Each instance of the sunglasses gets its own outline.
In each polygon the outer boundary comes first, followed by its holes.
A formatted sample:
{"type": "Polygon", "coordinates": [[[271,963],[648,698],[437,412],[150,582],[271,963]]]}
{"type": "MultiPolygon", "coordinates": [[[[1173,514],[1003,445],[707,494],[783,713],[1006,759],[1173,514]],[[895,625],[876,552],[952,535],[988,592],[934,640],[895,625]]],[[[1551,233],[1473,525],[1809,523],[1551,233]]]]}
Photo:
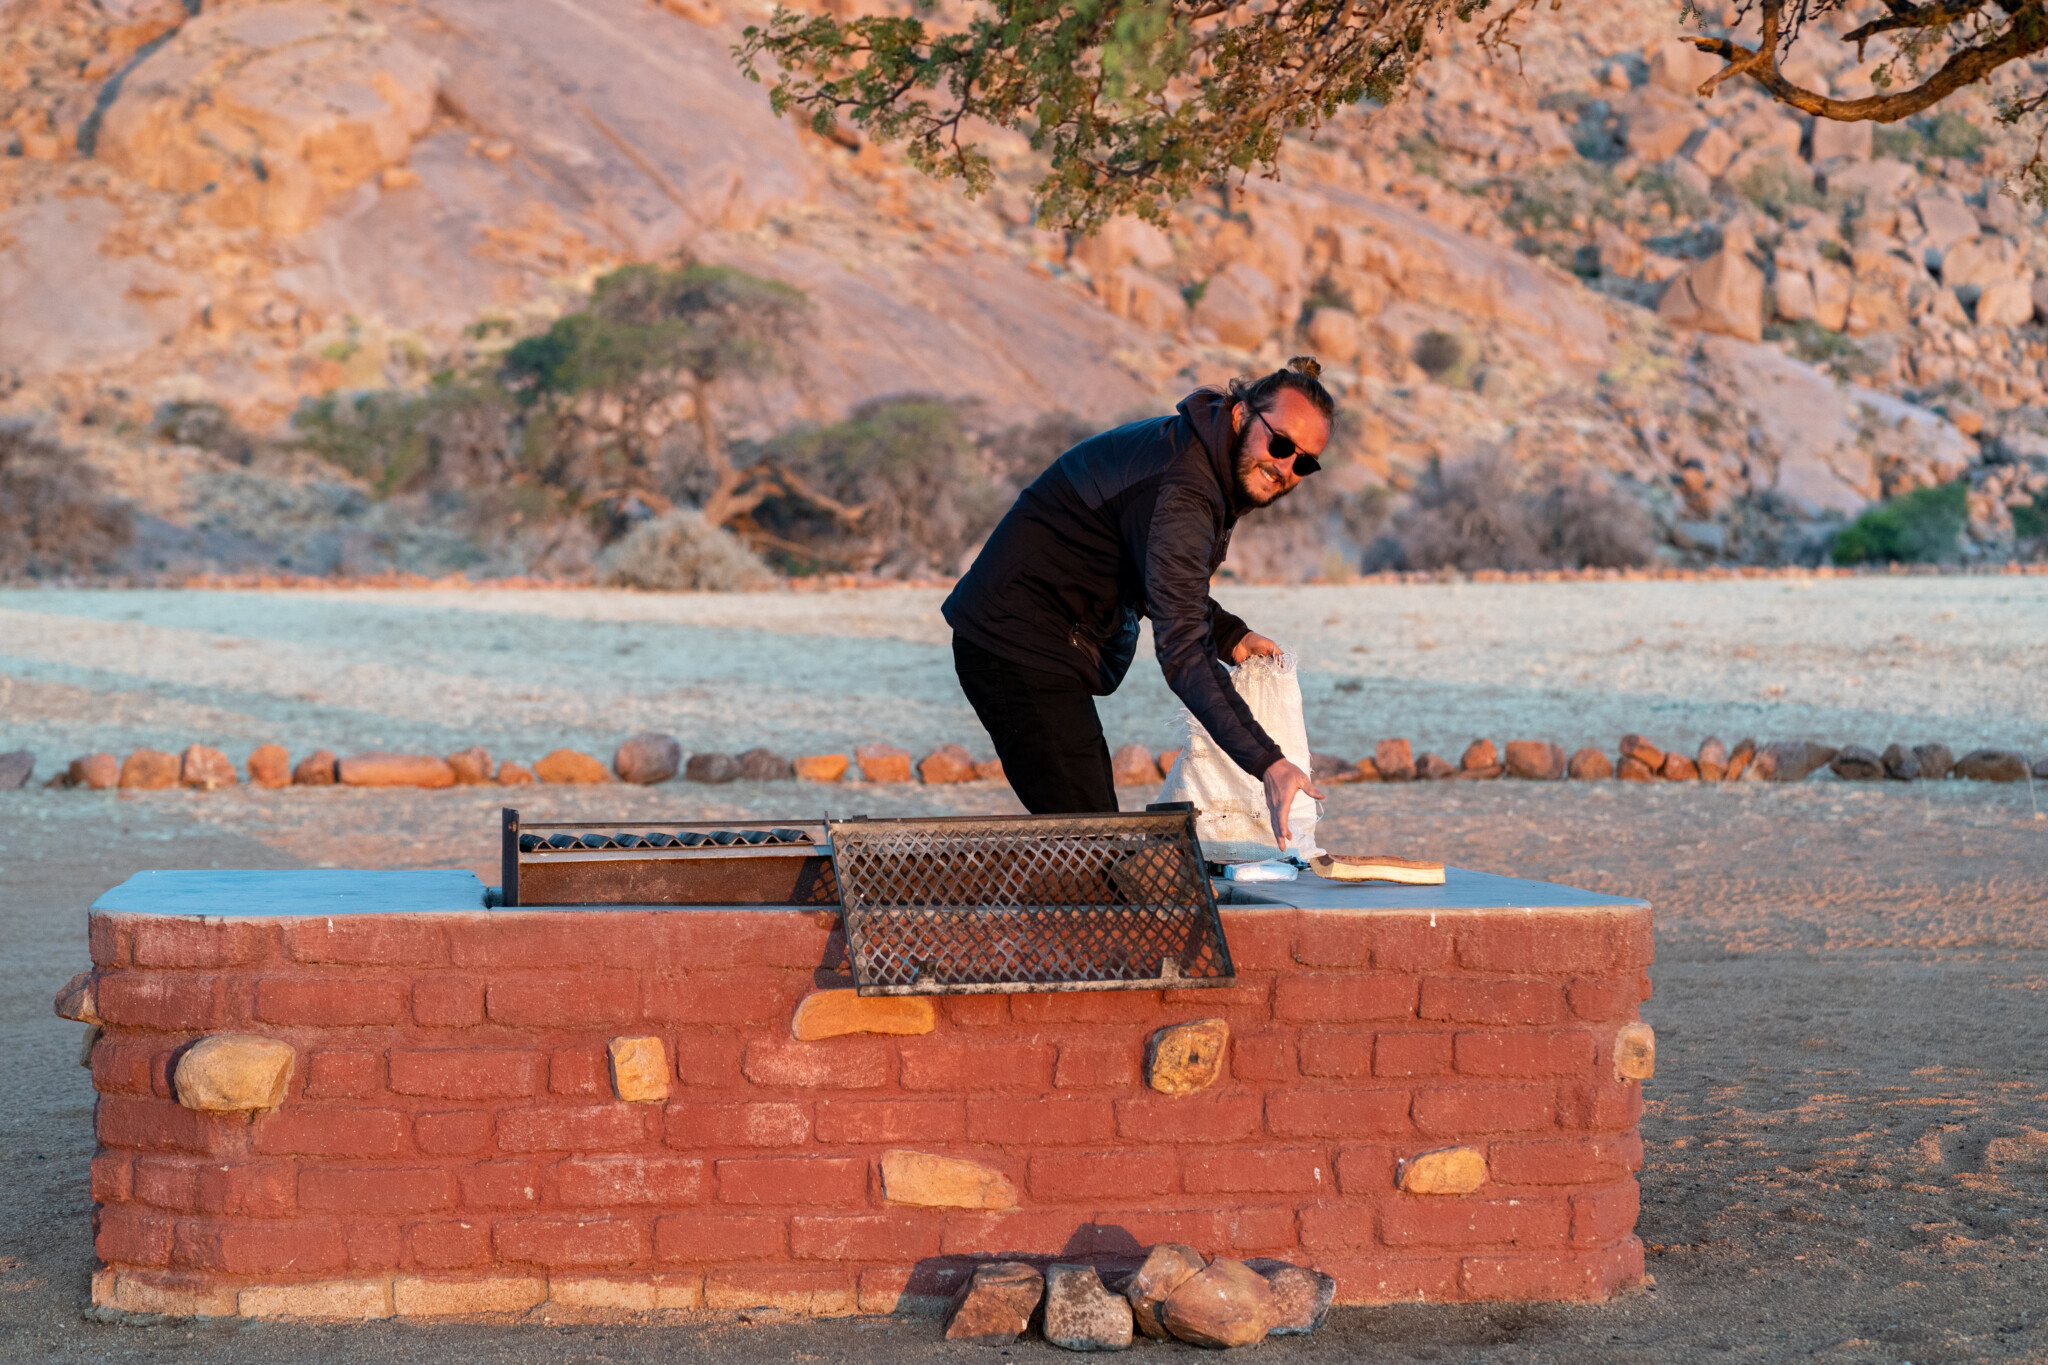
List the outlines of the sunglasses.
{"type": "Polygon", "coordinates": [[[1293,458],[1292,470],[1297,477],[1306,477],[1320,470],[1321,466],[1318,454],[1301,451],[1293,438],[1276,430],[1260,410],[1248,403],[1248,407],[1266,428],[1269,434],[1268,452],[1275,461],[1284,461],[1293,458]]]}

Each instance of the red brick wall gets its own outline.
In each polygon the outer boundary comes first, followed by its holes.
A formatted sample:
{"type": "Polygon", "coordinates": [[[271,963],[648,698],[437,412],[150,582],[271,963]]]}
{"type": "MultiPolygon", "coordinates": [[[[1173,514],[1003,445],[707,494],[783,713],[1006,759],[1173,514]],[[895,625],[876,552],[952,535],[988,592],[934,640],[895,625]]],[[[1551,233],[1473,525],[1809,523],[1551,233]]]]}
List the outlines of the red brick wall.
{"type": "Polygon", "coordinates": [[[607,1277],[659,1281],[675,1302],[796,1301],[824,1311],[891,1308],[902,1290],[941,1294],[973,1257],[1112,1254],[1171,1239],[1213,1254],[1293,1258],[1335,1275],[1340,1302],[1601,1297],[1641,1277],[1636,1221],[1641,1085],[1614,1078],[1614,1036],[1647,994],[1652,929],[1647,909],[1368,914],[1225,909],[1238,982],[1232,989],[941,997],[934,1033],[792,1041],[790,1014],[839,956],[829,915],[792,911],[581,912],[211,921],[96,914],[90,932],[105,1033],[93,1056],[99,1150],[92,1166],[99,1256],[133,1282],[201,1291],[341,1280],[607,1277]],[[281,1037],[298,1052],[286,1103],[257,1116],[194,1114],[170,1094],[176,1050],[199,1036],[231,1030],[281,1037]],[[969,1158],[1008,1174],[1021,1207],[1001,1213],[895,1207],[882,1199],[877,1158],[894,1146],[969,1158]],[[1162,1024],[1215,1016],[1232,1026],[1224,1078],[1202,1094],[1168,1099],[1143,1085],[1145,1041],[1162,1024]],[[667,1105],[619,1102],[608,1081],[605,1046],[618,1034],[660,1035],[675,1071],[667,1105]],[[1396,1190],[1398,1159],[1453,1144],[1485,1153],[1488,1183],[1470,1196],[1413,1196],[1396,1190]]]}

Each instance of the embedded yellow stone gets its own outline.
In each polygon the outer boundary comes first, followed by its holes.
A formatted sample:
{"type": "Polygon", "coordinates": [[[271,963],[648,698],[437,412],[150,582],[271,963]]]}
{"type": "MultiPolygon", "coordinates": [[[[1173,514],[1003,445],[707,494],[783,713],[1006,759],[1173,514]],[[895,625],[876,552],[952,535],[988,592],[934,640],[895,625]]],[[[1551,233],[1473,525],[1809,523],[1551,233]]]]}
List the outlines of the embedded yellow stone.
{"type": "Polygon", "coordinates": [[[1396,1183],[1403,1192],[1419,1195],[1461,1195],[1474,1192],[1485,1183],[1487,1173],[1485,1159],[1477,1149],[1456,1147],[1435,1150],[1404,1159],[1397,1166],[1396,1183]]]}
{"type": "Polygon", "coordinates": [[[967,1160],[899,1149],[885,1152],[881,1159],[884,1198],[890,1203],[922,1206],[998,1210],[1015,1208],[1019,1202],[1013,1183],[998,1171],[967,1160]]]}
{"type": "Polygon", "coordinates": [[[935,1027],[935,1011],[930,998],[914,996],[863,997],[850,988],[813,992],[800,1002],[792,1019],[791,1032],[797,1040],[810,1041],[857,1033],[916,1035],[932,1032],[935,1027]]]}
{"type": "Polygon", "coordinates": [[[97,1026],[104,1022],[97,1013],[94,972],[82,972],[73,977],[57,995],[54,1004],[54,1010],[58,1017],[97,1026]]]}
{"type": "Polygon", "coordinates": [[[1615,1073],[1618,1080],[1648,1080],[1655,1074],[1655,1037],[1653,1028],[1646,1023],[1634,1022],[1623,1026],[1617,1034],[1615,1049],[1615,1073]]]}
{"type": "Polygon", "coordinates": [[[701,1276],[664,1276],[653,1279],[551,1276],[548,1288],[548,1304],[553,1307],[583,1310],[643,1312],[699,1309],[703,1303],[703,1282],[701,1276]]]}
{"type": "Polygon", "coordinates": [[[296,1057],[291,1046],[277,1039],[248,1035],[226,1034],[204,1038],[184,1053],[173,1074],[178,1103],[189,1109],[211,1112],[231,1112],[276,1109],[284,1100],[296,1057]]]}
{"type": "Polygon", "coordinates": [[[344,1320],[384,1319],[393,1315],[389,1285],[381,1280],[330,1280],[296,1285],[252,1287],[238,1291],[238,1311],[242,1317],[344,1320]]]}
{"type": "Polygon", "coordinates": [[[623,1101],[648,1103],[665,1101],[669,1094],[668,1066],[662,1039],[650,1036],[614,1038],[609,1045],[609,1065],[615,1093],[623,1101]]]}
{"type": "Polygon", "coordinates": [[[1230,1028],[1224,1019],[1212,1018],[1173,1026],[1157,1031],[1149,1041],[1147,1063],[1147,1082],[1155,1091],[1172,1096],[1188,1095],[1206,1088],[1220,1078],[1230,1028]]]}

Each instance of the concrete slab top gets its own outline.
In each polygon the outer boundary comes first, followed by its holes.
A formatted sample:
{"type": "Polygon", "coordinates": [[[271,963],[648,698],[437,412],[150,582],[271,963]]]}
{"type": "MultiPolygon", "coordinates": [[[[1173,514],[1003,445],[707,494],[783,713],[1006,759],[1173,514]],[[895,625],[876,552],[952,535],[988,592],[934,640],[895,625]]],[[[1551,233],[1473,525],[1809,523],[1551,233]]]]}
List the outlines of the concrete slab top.
{"type": "Polygon", "coordinates": [[[1304,870],[1295,882],[1218,883],[1228,889],[1228,899],[1219,893],[1219,903],[1250,908],[1262,905],[1313,910],[1358,911],[1460,911],[1497,909],[1550,910],[1636,908],[1647,906],[1648,901],[1590,892],[1555,883],[1503,876],[1448,866],[1443,886],[1415,886],[1387,883],[1346,883],[1327,880],[1304,870]]]}
{"type": "Polygon", "coordinates": [[[299,870],[157,870],[140,872],[100,896],[90,907],[95,913],[250,918],[287,918],[366,914],[475,913],[484,911],[484,887],[477,877],[467,870],[383,871],[341,869],[299,870]]]}
{"type": "MultiPolygon", "coordinates": [[[[226,918],[287,918],[376,914],[484,913],[484,886],[467,870],[396,871],[310,869],[306,870],[165,870],[140,872],[100,896],[90,908],[97,913],[226,918]]],[[[1381,883],[1336,883],[1305,872],[1293,883],[1217,883],[1219,904],[1250,909],[1265,907],[1346,912],[1607,909],[1645,906],[1645,901],[1590,892],[1556,884],[1448,867],[1443,886],[1421,887],[1381,883]]],[[[810,912],[817,907],[753,906],[655,906],[617,905],[538,907],[490,911],[497,916],[616,910],[810,912]]]]}

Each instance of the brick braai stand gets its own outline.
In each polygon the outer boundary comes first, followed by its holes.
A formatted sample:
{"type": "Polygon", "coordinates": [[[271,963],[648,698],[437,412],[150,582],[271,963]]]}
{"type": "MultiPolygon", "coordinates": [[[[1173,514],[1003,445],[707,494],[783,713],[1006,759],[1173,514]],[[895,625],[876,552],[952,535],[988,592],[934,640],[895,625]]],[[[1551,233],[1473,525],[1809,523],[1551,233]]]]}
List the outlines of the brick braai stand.
{"type": "Polygon", "coordinates": [[[1602,1298],[1642,1278],[1636,1179],[1646,1032],[1636,1024],[1652,955],[1651,913],[1643,903],[1453,869],[1443,888],[1353,888],[1314,882],[1234,891],[1222,914],[1239,976],[1231,989],[950,996],[922,1002],[836,1000],[835,1014],[903,1031],[797,1040],[791,1018],[808,995],[845,984],[833,913],[782,908],[485,910],[482,887],[466,872],[143,873],[101,898],[90,915],[96,1111],[97,1304],[144,1312],[362,1317],[529,1310],[782,1307],[823,1315],[925,1307],[981,1259],[1114,1257],[1169,1240],[1215,1255],[1290,1258],[1335,1276],[1338,1303],[1602,1298]],[[195,1040],[222,1038],[280,1059],[275,1106],[217,1113],[191,1107],[201,1078],[180,1066],[195,1040]],[[1173,1097],[1147,1087],[1147,1043],[1162,1026],[1212,1017],[1230,1028],[1220,1076],[1202,1091],[1173,1097]]]}

